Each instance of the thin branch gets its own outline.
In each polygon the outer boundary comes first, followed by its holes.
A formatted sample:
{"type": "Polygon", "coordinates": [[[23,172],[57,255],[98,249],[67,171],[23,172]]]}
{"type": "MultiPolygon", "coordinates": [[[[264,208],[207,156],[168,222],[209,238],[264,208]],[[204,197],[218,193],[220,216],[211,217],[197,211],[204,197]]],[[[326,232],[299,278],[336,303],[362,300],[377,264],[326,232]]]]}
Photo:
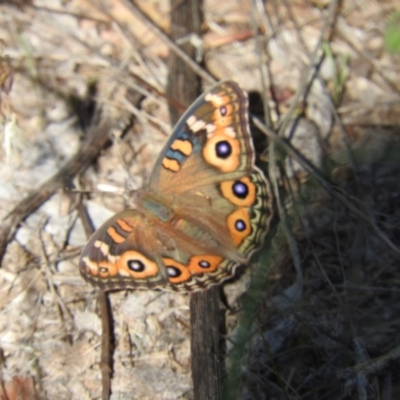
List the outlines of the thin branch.
{"type": "Polygon", "coordinates": [[[158,27],[154,23],[132,0],[122,0],[124,4],[146,24],[164,43],[168,46],[171,51],[199,76],[203,79],[208,83],[212,84],[216,82],[216,79],[207,72],[198,64],[192,59],[158,27]]]}
{"type": "Polygon", "coordinates": [[[82,144],[76,155],[68,162],[52,177],[41,185],[29,195],[14,207],[6,217],[2,220],[0,230],[0,265],[5,254],[6,249],[9,242],[14,236],[19,224],[27,218],[30,214],[36,210],[59,190],[69,186],[74,177],[88,168],[110,141],[109,136],[110,123],[104,122],[99,126],[93,127],[82,144]]]}

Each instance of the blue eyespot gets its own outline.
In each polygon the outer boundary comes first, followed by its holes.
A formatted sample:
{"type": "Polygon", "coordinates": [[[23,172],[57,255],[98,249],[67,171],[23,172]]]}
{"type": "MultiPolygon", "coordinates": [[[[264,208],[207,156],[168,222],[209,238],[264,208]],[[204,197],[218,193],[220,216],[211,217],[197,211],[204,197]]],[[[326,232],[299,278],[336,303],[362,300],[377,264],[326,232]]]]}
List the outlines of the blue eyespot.
{"type": "Polygon", "coordinates": [[[217,142],[215,148],[217,157],[225,159],[229,157],[232,153],[232,149],[231,145],[228,141],[224,140],[217,142]]]}
{"type": "Polygon", "coordinates": [[[245,230],[246,228],[246,224],[243,220],[239,219],[235,221],[235,227],[237,231],[241,232],[245,230]]]}
{"type": "Polygon", "coordinates": [[[145,266],[143,262],[139,260],[135,260],[135,259],[133,260],[129,260],[127,263],[129,269],[135,272],[142,272],[145,270],[145,266]]]}
{"type": "Polygon", "coordinates": [[[177,268],[176,268],[172,266],[167,266],[166,269],[168,276],[171,277],[175,278],[180,276],[182,273],[182,271],[177,268]]]}
{"type": "Polygon", "coordinates": [[[225,116],[227,114],[227,110],[226,106],[222,106],[221,108],[220,106],[220,112],[221,116],[225,116]]]}
{"type": "Polygon", "coordinates": [[[201,260],[198,264],[200,267],[206,269],[210,267],[210,263],[209,262],[205,260],[201,260]]]}
{"type": "Polygon", "coordinates": [[[242,182],[240,181],[235,181],[232,186],[232,190],[234,195],[239,198],[241,199],[245,199],[247,196],[249,192],[248,186],[242,182]]]}

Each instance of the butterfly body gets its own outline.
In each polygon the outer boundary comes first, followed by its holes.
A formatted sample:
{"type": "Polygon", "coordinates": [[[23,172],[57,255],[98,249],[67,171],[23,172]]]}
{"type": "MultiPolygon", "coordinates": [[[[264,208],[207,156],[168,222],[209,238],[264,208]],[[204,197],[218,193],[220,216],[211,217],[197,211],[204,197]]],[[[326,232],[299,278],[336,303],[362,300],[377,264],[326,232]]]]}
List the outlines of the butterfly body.
{"type": "Polygon", "coordinates": [[[269,186],[262,173],[254,164],[254,151],[247,120],[247,96],[235,82],[227,81],[217,85],[198,99],[181,118],[155,164],[149,184],[137,193],[136,209],[124,211],[111,218],[92,236],[82,254],[80,262],[80,271],[85,279],[105,290],[124,288],[151,288],[160,287],[183,291],[192,291],[205,289],[232,277],[237,267],[248,262],[251,255],[261,244],[268,227],[272,213],[269,186]]]}

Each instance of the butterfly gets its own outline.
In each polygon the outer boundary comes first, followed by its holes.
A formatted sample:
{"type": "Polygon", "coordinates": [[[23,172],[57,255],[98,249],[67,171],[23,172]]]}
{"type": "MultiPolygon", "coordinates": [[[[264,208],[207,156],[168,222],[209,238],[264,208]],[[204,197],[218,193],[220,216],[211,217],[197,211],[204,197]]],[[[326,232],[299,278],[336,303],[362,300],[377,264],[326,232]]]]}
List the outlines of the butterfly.
{"type": "Polygon", "coordinates": [[[272,216],[272,198],[268,183],[263,174],[255,165],[255,153],[249,128],[247,94],[234,81],[222,81],[198,98],[179,120],[156,162],[148,184],[135,193],[135,208],[118,213],[106,222],[92,235],[82,253],[79,264],[80,272],[84,279],[103,290],[146,288],[161,288],[179,291],[192,291],[203,290],[231,278],[239,266],[247,264],[252,254],[261,246],[272,216]]]}

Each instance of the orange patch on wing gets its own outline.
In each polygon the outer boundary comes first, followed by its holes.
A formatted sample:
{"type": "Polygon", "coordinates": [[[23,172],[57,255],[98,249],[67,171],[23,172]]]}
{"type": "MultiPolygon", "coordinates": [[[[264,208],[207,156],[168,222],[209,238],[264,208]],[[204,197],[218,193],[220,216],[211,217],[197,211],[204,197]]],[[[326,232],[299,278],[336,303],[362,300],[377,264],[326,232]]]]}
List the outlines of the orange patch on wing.
{"type": "Polygon", "coordinates": [[[245,238],[250,234],[252,229],[249,216],[245,208],[240,208],[227,216],[227,226],[232,238],[235,245],[238,246],[242,243],[245,238]],[[244,229],[240,230],[238,228],[239,224],[244,224],[244,229]]]}
{"type": "Polygon", "coordinates": [[[123,230],[127,232],[131,232],[133,231],[133,227],[128,224],[125,220],[121,219],[120,219],[115,222],[120,226],[120,228],[123,230]]]}
{"type": "Polygon", "coordinates": [[[189,270],[185,265],[178,262],[170,258],[163,258],[163,261],[167,269],[167,273],[169,281],[174,284],[177,284],[185,282],[189,280],[191,275],[191,274],[189,270]],[[176,271],[177,275],[176,276],[172,276],[168,274],[168,267],[169,267],[176,271]]]}
{"type": "Polygon", "coordinates": [[[159,271],[158,266],[156,262],[146,257],[138,251],[131,250],[123,253],[118,259],[116,264],[118,271],[119,275],[127,277],[131,277],[135,279],[145,279],[153,277],[157,275],[159,271]]]}
{"type": "Polygon", "coordinates": [[[253,182],[248,177],[244,177],[236,181],[232,180],[233,181],[228,181],[222,182],[220,186],[223,196],[233,204],[243,207],[247,207],[253,205],[256,199],[256,188],[253,182]],[[233,187],[236,182],[241,182],[248,188],[248,192],[245,198],[241,198],[235,195],[233,187]]]}
{"type": "Polygon", "coordinates": [[[219,256],[207,255],[201,255],[199,256],[192,256],[189,262],[188,267],[190,272],[195,274],[200,273],[206,273],[213,272],[217,269],[223,258],[219,256]]]}
{"type": "Polygon", "coordinates": [[[177,139],[172,143],[171,148],[172,150],[176,150],[181,152],[182,153],[186,156],[188,156],[192,153],[193,147],[191,142],[187,140],[183,140],[177,139]]]}
{"type": "Polygon", "coordinates": [[[164,167],[165,168],[173,172],[175,172],[179,171],[180,167],[179,163],[176,160],[167,158],[168,157],[164,157],[162,164],[164,167]]]}
{"type": "Polygon", "coordinates": [[[104,261],[101,261],[98,265],[99,276],[102,278],[106,278],[114,276],[118,274],[118,269],[116,265],[112,263],[104,261]]]}
{"type": "Polygon", "coordinates": [[[217,130],[212,137],[208,139],[203,150],[203,155],[207,163],[214,166],[219,169],[223,172],[231,172],[236,170],[239,166],[240,145],[239,141],[231,137],[224,134],[221,130],[217,130]],[[218,157],[216,153],[216,147],[219,141],[224,141],[228,142],[231,148],[231,153],[227,158],[218,157]]]}
{"type": "MultiPolygon", "coordinates": [[[[117,275],[118,271],[116,264],[109,262],[105,260],[101,261],[98,263],[93,261],[88,258],[90,257],[86,257],[82,259],[82,263],[84,264],[83,271],[84,274],[93,276],[97,277],[106,278],[117,275]]],[[[82,270],[82,264],[81,267],[82,270]]]]}
{"type": "MultiPolygon", "coordinates": [[[[222,129],[232,125],[232,118],[233,106],[230,104],[224,103],[217,107],[213,114],[213,122],[217,129],[222,129]],[[221,113],[220,108],[222,107],[225,106],[226,110],[225,114],[223,116],[221,113]]],[[[229,102],[229,98],[225,98],[228,100],[229,102]]]]}
{"type": "Polygon", "coordinates": [[[120,244],[124,242],[125,241],[125,237],[121,236],[116,230],[113,226],[112,226],[107,229],[107,233],[115,243],[120,244]]]}

